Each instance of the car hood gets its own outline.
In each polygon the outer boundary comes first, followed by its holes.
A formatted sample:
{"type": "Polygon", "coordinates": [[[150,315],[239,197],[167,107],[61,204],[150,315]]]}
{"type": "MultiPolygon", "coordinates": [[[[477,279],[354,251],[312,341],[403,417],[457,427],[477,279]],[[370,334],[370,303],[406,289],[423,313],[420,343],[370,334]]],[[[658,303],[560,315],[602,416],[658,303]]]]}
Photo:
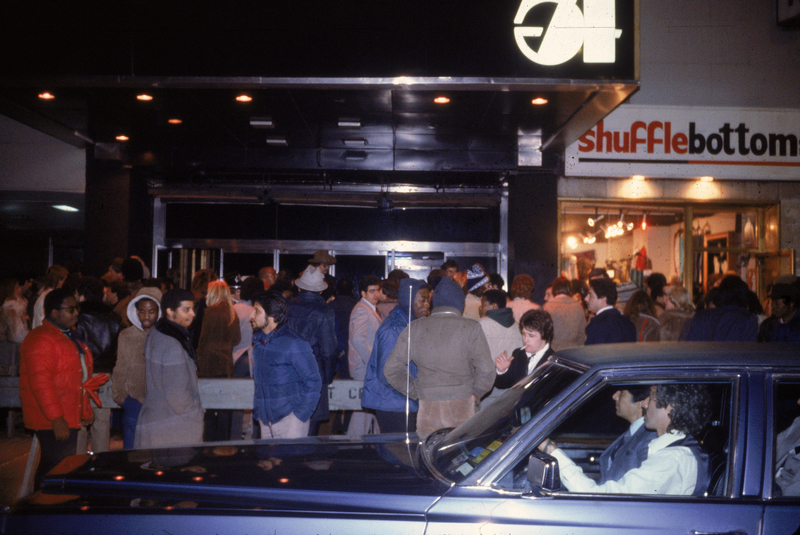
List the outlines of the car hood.
{"type": "Polygon", "coordinates": [[[450,488],[421,467],[416,443],[406,444],[404,435],[375,435],[362,437],[319,437],[293,441],[258,441],[217,443],[164,449],[119,451],[69,457],[45,477],[41,488],[46,499],[33,497],[29,505],[41,505],[61,494],[65,503],[88,505],[121,505],[166,507],[171,503],[189,503],[195,506],[276,510],[308,509],[311,503],[316,510],[372,510],[420,513],[450,488]],[[389,495],[390,499],[376,499],[376,495],[389,495]]]}

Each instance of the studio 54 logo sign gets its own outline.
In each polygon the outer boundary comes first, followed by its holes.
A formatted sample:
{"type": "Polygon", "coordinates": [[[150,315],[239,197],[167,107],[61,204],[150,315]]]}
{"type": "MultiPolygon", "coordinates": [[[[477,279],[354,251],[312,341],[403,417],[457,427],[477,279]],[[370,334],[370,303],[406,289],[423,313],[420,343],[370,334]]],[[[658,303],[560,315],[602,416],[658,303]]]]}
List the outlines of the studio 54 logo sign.
{"type": "Polygon", "coordinates": [[[616,41],[622,34],[622,29],[616,29],[615,0],[582,0],[582,10],[578,4],[578,0],[522,0],[514,20],[514,37],[521,52],[531,61],[541,65],[552,66],[564,64],[573,58],[583,49],[583,63],[616,63],[616,41]],[[537,49],[532,48],[531,44],[541,37],[537,49]],[[549,21],[539,20],[551,12],[552,16],[549,21]]]}

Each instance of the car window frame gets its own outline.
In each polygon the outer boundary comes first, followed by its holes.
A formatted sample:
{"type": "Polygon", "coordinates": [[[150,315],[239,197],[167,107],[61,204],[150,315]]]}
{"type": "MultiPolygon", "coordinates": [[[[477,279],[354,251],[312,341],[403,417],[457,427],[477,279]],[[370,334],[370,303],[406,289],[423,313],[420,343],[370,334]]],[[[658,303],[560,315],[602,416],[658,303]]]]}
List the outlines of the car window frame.
{"type": "Polygon", "coordinates": [[[775,495],[774,489],[777,436],[784,429],[777,429],[776,424],[777,415],[776,398],[777,390],[780,383],[792,383],[800,385],[800,372],[784,370],[772,372],[766,379],[766,392],[767,408],[764,426],[764,434],[765,440],[763,460],[763,481],[762,496],[766,500],[784,504],[796,503],[800,498],[796,496],[779,496],[775,495]]]}
{"type": "Polygon", "coordinates": [[[534,496],[528,491],[495,485],[520,462],[526,462],[532,450],[531,446],[545,439],[575,411],[565,414],[562,409],[566,406],[580,407],[610,384],[638,383],[653,384],[673,382],[730,383],[731,401],[728,436],[727,483],[724,495],[700,497],[696,496],[599,494],[560,491],[548,495],[555,498],[598,499],[688,500],[693,501],[710,499],[717,500],[734,499],[740,497],[737,489],[741,488],[741,470],[745,448],[741,447],[745,440],[742,411],[747,407],[747,381],[741,369],[701,367],[681,370],[644,367],[640,369],[628,368],[619,370],[609,369],[590,370],[579,384],[569,392],[565,392],[563,397],[547,413],[531,418],[519,439],[518,447],[513,454],[507,454],[486,476],[486,485],[498,491],[534,496]]]}

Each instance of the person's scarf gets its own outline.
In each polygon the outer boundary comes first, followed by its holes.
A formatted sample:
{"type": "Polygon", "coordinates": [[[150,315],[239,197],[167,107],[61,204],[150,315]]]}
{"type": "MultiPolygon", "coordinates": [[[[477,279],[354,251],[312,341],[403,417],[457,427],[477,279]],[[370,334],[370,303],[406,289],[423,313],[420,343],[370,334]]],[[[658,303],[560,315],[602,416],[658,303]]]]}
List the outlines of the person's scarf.
{"type": "Polygon", "coordinates": [[[197,364],[197,358],[195,350],[191,342],[191,336],[189,331],[176,323],[169,320],[165,317],[161,317],[157,322],[155,326],[156,330],[167,336],[171,337],[178,341],[191,359],[197,364]]]}

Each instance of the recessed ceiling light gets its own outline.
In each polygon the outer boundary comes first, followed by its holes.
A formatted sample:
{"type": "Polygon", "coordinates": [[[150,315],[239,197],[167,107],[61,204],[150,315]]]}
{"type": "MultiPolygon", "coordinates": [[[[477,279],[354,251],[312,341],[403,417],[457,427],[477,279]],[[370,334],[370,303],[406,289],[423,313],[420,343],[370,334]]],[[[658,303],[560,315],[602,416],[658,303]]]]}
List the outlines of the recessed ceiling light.
{"type": "Polygon", "coordinates": [[[337,124],[339,128],[357,128],[355,129],[361,128],[361,122],[359,118],[340,118],[337,124]]]}
{"type": "Polygon", "coordinates": [[[129,137],[124,135],[117,135],[115,139],[119,141],[128,141],[129,139],[129,137]]]}
{"type": "Polygon", "coordinates": [[[445,96],[439,96],[434,99],[434,103],[441,104],[446,104],[450,102],[450,98],[449,98],[445,96]]]}
{"type": "Polygon", "coordinates": [[[266,144],[272,146],[288,146],[288,141],[284,138],[267,138],[266,140],[266,144]]]}
{"type": "Polygon", "coordinates": [[[53,205],[53,208],[63,211],[68,212],[76,212],[80,211],[76,208],[68,205],[53,205]]]}
{"type": "Polygon", "coordinates": [[[715,179],[711,176],[702,176],[701,178],[700,176],[700,181],[705,182],[711,182],[715,179]]]}
{"type": "Polygon", "coordinates": [[[548,99],[541,97],[536,97],[530,102],[534,105],[543,105],[548,103],[548,99]]]}
{"type": "Polygon", "coordinates": [[[168,119],[168,123],[171,124],[181,124],[182,122],[182,120],[181,119],[173,118],[172,119],[168,119]]]}
{"type": "Polygon", "coordinates": [[[152,101],[153,99],[153,97],[151,95],[147,94],[140,94],[136,96],[137,99],[141,101],[152,101]]]}
{"type": "Polygon", "coordinates": [[[246,94],[239,94],[235,99],[236,101],[244,103],[252,101],[252,97],[246,94]]]}
{"type": "Polygon", "coordinates": [[[252,117],[249,122],[250,126],[256,128],[271,129],[275,127],[275,125],[271,117],[252,117]]]}
{"type": "Polygon", "coordinates": [[[55,96],[48,92],[43,92],[38,95],[39,98],[45,100],[51,100],[55,98],[55,96]]]}

